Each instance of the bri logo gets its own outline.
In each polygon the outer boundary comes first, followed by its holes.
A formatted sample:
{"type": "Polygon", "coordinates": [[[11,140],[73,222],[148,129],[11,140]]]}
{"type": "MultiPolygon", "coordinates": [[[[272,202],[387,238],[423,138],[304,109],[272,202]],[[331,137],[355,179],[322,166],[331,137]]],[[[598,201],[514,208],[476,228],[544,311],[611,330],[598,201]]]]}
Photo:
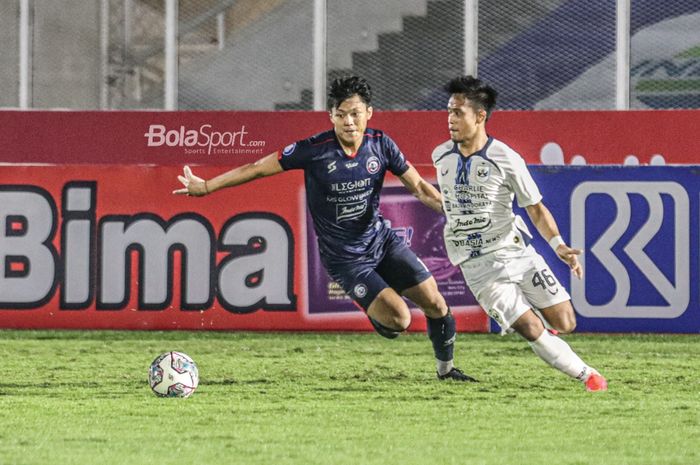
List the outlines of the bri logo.
{"type": "Polygon", "coordinates": [[[686,190],[676,182],[655,182],[649,181],[582,182],[572,193],[571,204],[572,247],[585,250],[580,259],[585,271],[582,280],[572,279],[572,299],[577,310],[585,317],[642,318],[658,318],[671,319],[682,315],[689,306],[690,278],[689,199],[686,190]]]}

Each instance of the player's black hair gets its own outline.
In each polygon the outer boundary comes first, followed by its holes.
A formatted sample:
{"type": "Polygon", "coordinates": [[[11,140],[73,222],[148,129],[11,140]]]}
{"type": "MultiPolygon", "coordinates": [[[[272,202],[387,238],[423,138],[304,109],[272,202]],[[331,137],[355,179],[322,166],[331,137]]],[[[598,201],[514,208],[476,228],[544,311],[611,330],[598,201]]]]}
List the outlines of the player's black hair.
{"type": "Polygon", "coordinates": [[[445,85],[444,90],[449,94],[463,94],[475,110],[483,109],[486,113],[487,121],[496,103],[497,91],[490,86],[485,84],[479,79],[469,75],[457,77],[451,80],[445,85]]]}
{"type": "Polygon", "coordinates": [[[352,97],[354,95],[358,95],[367,106],[371,105],[372,92],[369,83],[363,78],[356,76],[347,76],[334,79],[329,87],[328,98],[328,109],[336,108],[345,100],[352,97]]]}

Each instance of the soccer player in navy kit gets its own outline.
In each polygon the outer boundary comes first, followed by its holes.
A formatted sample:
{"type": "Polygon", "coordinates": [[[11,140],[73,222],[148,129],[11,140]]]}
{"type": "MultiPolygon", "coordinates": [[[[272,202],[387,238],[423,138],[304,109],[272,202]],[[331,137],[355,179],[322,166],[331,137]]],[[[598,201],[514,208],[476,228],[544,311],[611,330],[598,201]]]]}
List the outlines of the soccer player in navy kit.
{"type": "Polygon", "coordinates": [[[438,379],[476,381],[453,366],[454,343],[456,335],[455,321],[431,274],[425,266],[392,230],[379,213],[379,198],[386,171],[390,171],[399,178],[409,191],[423,203],[439,213],[442,208],[439,192],[422,178],[413,166],[408,163],[394,141],[381,131],[367,128],[367,122],[372,117],[371,88],[365,79],[352,76],[334,80],[329,91],[328,104],[333,129],[294,143],[255,162],[241,166],[208,180],[194,176],[188,166],[179,178],[185,187],[173,193],[200,196],[292,169],[304,169],[307,202],[318,238],[321,260],[329,274],[366,313],[375,330],[384,337],[395,338],[411,324],[411,313],[402,296],[407,297],[422,309],[427,318],[428,334],[435,352],[438,379]]]}

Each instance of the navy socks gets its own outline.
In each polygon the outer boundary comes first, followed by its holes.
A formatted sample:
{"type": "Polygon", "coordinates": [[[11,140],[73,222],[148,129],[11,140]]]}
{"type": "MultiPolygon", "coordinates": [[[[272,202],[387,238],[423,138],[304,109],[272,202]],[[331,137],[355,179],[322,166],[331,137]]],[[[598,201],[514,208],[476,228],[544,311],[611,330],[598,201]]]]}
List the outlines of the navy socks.
{"type": "Polygon", "coordinates": [[[441,361],[448,362],[453,360],[454,352],[454,344],[456,336],[456,322],[450,310],[448,309],[447,315],[443,317],[435,319],[427,317],[427,332],[433,346],[436,358],[441,361]]]}

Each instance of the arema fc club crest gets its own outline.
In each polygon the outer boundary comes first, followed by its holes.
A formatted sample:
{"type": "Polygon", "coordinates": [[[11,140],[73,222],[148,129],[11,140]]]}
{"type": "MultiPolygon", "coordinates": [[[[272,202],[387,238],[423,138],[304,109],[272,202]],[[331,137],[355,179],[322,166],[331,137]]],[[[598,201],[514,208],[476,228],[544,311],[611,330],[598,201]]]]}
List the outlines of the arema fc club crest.
{"type": "Polygon", "coordinates": [[[378,172],[380,168],[380,162],[378,158],[374,156],[373,156],[368,159],[366,163],[366,167],[367,171],[371,174],[374,174],[378,172]]]}

